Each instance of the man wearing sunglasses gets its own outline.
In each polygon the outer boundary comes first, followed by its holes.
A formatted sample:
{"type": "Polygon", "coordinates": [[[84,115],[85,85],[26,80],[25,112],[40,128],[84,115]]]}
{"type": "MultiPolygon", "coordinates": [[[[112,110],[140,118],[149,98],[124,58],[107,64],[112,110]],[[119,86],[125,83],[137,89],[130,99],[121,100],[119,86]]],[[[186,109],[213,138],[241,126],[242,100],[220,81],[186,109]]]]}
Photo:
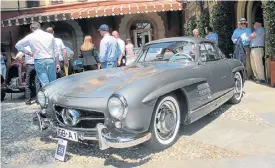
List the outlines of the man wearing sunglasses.
{"type": "Polygon", "coordinates": [[[240,37],[246,53],[246,58],[245,62],[246,72],[247,73],[246,77],[248,78],[252,78],[252,71],[250,57],[250,34],[252,33],[251,28],[247,28],[247,22],[245,18],[241,18],[239,22],[240,26],[239,28],[236,28],[233,34],[231,40],[232,38],[233,43],[236,44],[238,38],[240,37]]]}

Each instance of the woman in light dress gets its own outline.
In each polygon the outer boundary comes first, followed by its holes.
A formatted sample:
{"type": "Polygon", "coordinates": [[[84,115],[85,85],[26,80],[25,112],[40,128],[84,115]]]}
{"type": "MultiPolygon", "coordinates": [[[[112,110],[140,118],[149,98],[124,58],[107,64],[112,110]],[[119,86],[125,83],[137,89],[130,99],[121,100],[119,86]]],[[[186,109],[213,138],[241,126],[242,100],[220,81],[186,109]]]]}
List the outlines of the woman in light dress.
{"type": "Polygon", "coordinates": [[[126,60],[126,65],[130,65],[131,64],[135,61],[136,57],[134,53],[134,46],[131,41],[131,39],[127,38],[126,40],[126,44],[125,48],[126,52],[126,56],[127,62],[126,60]]]}

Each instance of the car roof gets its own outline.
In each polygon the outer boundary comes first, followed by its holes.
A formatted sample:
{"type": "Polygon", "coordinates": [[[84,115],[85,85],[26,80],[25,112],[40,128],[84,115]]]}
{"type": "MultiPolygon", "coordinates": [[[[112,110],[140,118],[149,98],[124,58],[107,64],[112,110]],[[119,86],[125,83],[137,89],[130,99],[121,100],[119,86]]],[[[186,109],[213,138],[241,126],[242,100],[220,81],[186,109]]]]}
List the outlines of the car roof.
{"type": "Polygon", "coordinates": [[[213,42],[207,39],[198,37],[190,36],[183,36],[181,37],[177,37],[165,38],[152,41],[146,44],[147,45],[159,43],[168,42],[183,41],[198,43],[203,42],[211,42],[211,43],[213,42]]]}

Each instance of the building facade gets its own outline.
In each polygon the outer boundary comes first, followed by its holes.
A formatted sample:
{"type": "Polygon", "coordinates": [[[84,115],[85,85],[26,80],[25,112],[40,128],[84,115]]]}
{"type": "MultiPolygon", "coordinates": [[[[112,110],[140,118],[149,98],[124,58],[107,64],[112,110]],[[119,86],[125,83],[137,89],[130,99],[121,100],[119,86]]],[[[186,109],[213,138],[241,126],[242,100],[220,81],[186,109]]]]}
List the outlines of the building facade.
{"type": "Polygon", "coordinates": [[[98,49],[101,38],[102,38],[97,30],[101,24],[107,24],[110,28],[110,32],[116,30],[120,33],[121,39],[125,40],[130,37],[135,47],[139,47],[152,40],[167,37],[179,36],[183,35],[182,28],[182,23],[184,4],[175,0],[161,0],[157,1],[151,0],[131,0],[127,1],[115,0],[73,0],[47,0],[45,1],[24,1],[20,1],[20,3],[8,3],[8,1],[2,3],[1,20],[2,28],[1,37],[1,41],[7,43],[11,51],[16,52],[14,46],[17,41],[29,33],[29,25],[34,21],[40,22],[44,30],[50,26],[54,27],[55,35],[63,39],[64,43],[75,51],[76,55],[79,55],[79,49],[85,35],[91,35],[94,43],[98,49]]]}

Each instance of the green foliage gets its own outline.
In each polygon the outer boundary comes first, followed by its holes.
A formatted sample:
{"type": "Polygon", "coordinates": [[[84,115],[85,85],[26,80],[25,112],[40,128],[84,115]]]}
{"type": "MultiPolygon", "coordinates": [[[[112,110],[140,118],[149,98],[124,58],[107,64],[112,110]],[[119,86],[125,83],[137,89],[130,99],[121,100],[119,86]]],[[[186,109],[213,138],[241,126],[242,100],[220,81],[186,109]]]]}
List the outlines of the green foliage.
{"type": "Polygon", "coordinates": [[[187,20],[186,21],[184,25],[184,29],[186,37],[187,36],[192,36],[193,34],[193,29],[195,29],[197,25],[196,24],[196,20],[195,22],[196,18],[194,17],[192,17],[187,20]]]}
{"type": "Polygon", "coordinates": [[[232,2],[230,1],[224,1],[221,3],[219,3],[214,6],[212,10],[211,27],[212,25],[213,31],[214,32],[215,32],[218,34],[219,46],[223,53],[227,56],[230,54],[228,53],[233,53],[233,42],[231,41],[231,37],[233,33],[234,30],[232,24],[233,15],[232,14],[232,10],[231,5],[232,7],[232,2]]]}
{"type": "Polygon", "coordinates": [[[268,35],[269,35],[266,41],[267,49],[267,55],[269,55],[275,57],[275,1],[268,1],[263,7],[264,16],[266,20],[269,27],[268,35]]]}
{"type": "Polygon", "coordinates": [[[198,20],[197,21],[197,28],[199,29],[200,37],[205,37],[206,33],[205,35],[205,31],[204,28],[209,26],[210,24],[210,18],[209,9],[207,8],[205,9],[204,9],[200,15],[198,20]]]}

